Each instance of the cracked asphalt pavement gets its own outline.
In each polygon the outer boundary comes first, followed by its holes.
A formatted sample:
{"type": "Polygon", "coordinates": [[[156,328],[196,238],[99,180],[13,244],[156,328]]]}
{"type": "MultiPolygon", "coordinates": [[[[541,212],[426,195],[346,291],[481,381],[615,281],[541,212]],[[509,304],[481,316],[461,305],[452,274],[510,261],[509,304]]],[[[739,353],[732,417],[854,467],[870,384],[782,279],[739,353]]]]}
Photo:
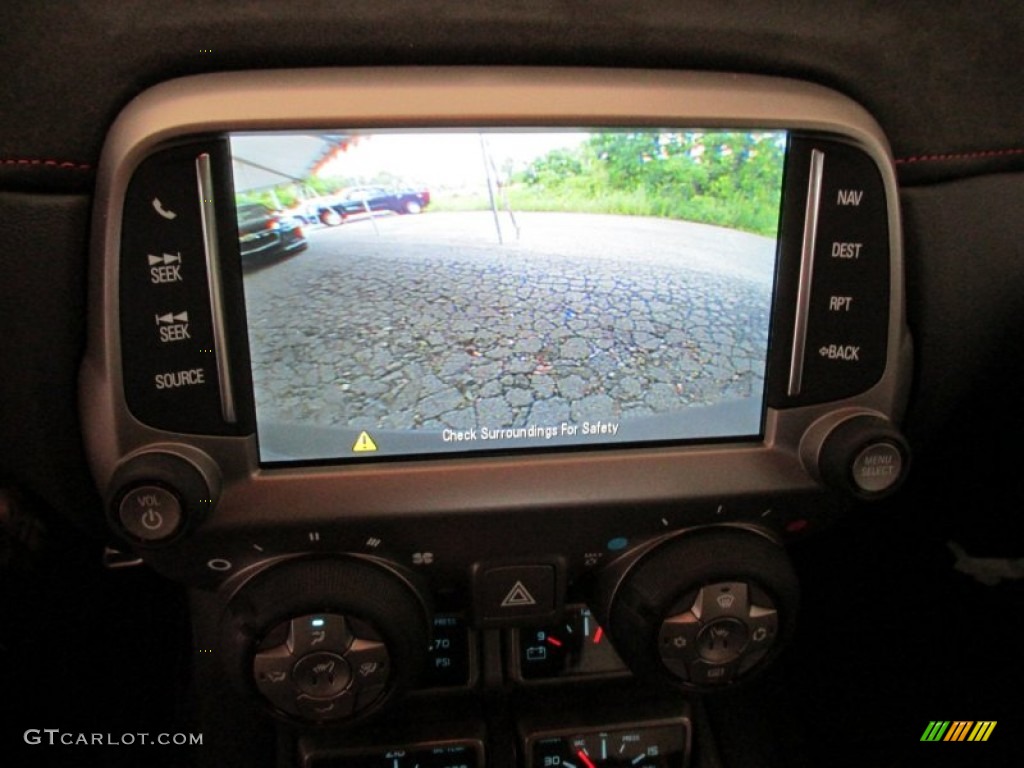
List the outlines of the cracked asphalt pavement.
{"type": "Polygon", "coordinates": [[[548,213],[518,213],[519,239],[507,213],[499,218],[505,243],[499,244],[491,212],[386,216],[308,232],[309,250],[275,263],[247,265],[245,283],[253,373],[260,418],[275,422],[361,429],[426,430],[512,427],[598,420],[613,422],[759,395],[763,387],[775,251],[774,239],[688,222],[622,216],[548,213]]]}

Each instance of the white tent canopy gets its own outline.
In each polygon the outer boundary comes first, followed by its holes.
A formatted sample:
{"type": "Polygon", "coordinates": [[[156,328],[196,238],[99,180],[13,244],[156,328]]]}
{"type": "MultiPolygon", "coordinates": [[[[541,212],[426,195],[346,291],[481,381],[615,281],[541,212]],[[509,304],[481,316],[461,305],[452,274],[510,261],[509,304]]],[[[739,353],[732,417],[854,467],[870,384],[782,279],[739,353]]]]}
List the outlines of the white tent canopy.
{"type": "Polygon", "coordinates": [[[290,134],[286,136],[277,133],[271,134],[234,135],[230,137],[235,191],[244,192],[269,188],[283,183],[304,181],[320,163],[345,146],[350,137],[346,134],[290,134]]]}

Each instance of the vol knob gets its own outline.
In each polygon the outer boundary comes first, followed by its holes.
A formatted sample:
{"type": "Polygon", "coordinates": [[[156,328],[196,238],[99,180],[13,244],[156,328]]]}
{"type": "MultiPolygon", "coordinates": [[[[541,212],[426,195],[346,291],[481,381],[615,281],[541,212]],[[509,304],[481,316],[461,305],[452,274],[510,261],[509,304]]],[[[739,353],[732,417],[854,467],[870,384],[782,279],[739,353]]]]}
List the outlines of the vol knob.
{"type": "Polygon", "coordinates": [[[217,471],[204,456],[195,462],[173,453],[153,451],[134,456],[118,467],[111,480],[107,497],[110,524],[117,533],[138,545],[148,547],[162,546],[178,540],[191,528],[198,524],[213,507],[219,484],[217,471]]]}

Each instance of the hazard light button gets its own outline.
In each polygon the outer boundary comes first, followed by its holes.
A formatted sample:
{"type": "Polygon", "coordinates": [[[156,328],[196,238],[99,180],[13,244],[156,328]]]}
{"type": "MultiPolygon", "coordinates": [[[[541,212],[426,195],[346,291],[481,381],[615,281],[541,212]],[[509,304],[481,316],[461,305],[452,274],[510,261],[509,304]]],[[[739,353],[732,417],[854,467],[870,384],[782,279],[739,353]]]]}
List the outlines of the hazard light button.
{"type": "Polygon", "coordinates": [[[484,627],[505,626],[553,618],[563,605],[561,569],[556,564],[540,564],[491,566],[478,564],[474,569],[474,588],[477,624],[484,627]]]}

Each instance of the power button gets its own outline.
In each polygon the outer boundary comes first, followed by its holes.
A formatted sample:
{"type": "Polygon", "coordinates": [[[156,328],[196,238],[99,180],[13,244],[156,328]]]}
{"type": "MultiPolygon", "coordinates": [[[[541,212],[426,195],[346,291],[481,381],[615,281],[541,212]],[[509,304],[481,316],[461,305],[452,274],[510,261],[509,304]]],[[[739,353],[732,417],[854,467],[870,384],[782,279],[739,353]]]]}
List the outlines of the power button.
{"type": "Polygon", "coordinates": [[[171,492],[162,487],[153,485],[139,485],[133,487],[123,496],[118,509],[119,521],[128,534],[139,541],[150,543],[166,540],[176,534],[182,523],[182,508],[179,499],[171,492]]]}

